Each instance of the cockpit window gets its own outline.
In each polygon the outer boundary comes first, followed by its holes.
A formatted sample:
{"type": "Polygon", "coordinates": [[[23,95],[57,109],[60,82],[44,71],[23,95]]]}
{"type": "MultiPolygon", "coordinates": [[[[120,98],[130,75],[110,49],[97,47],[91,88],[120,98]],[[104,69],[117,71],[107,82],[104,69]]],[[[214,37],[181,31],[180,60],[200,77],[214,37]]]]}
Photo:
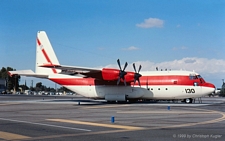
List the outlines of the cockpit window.
{"type": "Polygon", "coordinates": [[[199,78],[194,74],[190,74],[189,76],[190,80],[194,80],[199,78]]]}
{"type": "Polygon", "coordinates": [[[205,83],[204,79],[199,75],[197,75],[197,77],[200,81],[201,83],[205,83]]]}
{"type": "Polygon", "coordinates": [[[205,83],[204,79],[200,76],[202,75],[190,74],[189,76],[190,80],[198,80],[196,79],[200,80],[200,83],[205,83]]]}

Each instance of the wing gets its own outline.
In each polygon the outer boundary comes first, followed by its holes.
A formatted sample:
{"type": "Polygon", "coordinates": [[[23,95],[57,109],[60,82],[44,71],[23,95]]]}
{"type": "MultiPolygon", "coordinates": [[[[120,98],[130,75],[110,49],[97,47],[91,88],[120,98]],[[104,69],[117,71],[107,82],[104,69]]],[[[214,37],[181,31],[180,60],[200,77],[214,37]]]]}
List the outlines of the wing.
{"type": "Polygon", "coordinates": [[[8,73],[10,76],[14,75],[18,75],[30,77],[44,78],[48,78],[48,75],[46,74],[39,74],[35,73],[31,70],[22,70],[18,71],[8,71],[8,73]]]}
{"type": "Polygon", "coordinates": [[[101,69],[93,68],[82,67],[74,66],[58,65],[45,65],[41,66],[38,67],[50,68],[53,68],[61,70],[63,72],[61,72],[62,74],[67,73],[75,73],[84,74],[101,72],[101,69]]]}
{"type": "Polygon", "coordinates": [[[81,67],[75,66],[59,65],[42,65],[44,66],[40,66],[38,67],[51,68],[57,69],[62,71],[58,74],[71,75],[78,75],[76,74],[83,75],[85,77],[90,77],[100,79],[102,79],[101,75],[102,69],[97,68],[93,68],[81,67]]]}

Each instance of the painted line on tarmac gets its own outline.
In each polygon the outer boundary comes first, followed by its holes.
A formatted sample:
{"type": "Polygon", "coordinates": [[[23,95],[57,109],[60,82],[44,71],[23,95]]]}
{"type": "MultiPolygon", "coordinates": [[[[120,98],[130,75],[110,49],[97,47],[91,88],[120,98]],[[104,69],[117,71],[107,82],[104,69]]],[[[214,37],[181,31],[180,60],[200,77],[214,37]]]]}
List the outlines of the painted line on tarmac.
{"type": "Polygon", "coordinates": [[[120,125],[110,124],[96,123],[92,122],[78,121],[74,120],[60,119],[45,119],[49,121],[62,122],[67,123],[80,124],[84,125],[97,126],[103,127],[114,128],[129,130],[142,130],[146,128],[142,127],[138,127],[132,126],[120,125]]]}
{"type": "Polygon", "coordinates": [[[6,106],[11,105],[20,104],[22,103],[0,103],[0,106],[6,106]]]}
{"type": "Polygon", "coordinates": [[[130,105],[103,105],[105,106],[99,105],[101,106],[93,106],[87,107],[83,107],[81,108],[88,109],[92,109],[105,108],[110,108],[121,107],[125,107],[130,105]]]}
{"type": "Polygon", "coordinates": [[[0,118],[0,120],[8,121],[22,123],[30,124],[44,126],[53,127],[67,129],[74,130],[87,131],[87,132],[91,131],[91,130],[79,128],[75,128],[71,127],[63,126],[54,125],[50,124],[38,123],[26,121],[15,120],[11,119],[0,118]]]}
{"type": "Polygon", "coordinates": [[[26,140],[36,140],[51,139],[57,138],[70,137],[82,136],[93,135],[106,134],[115,133],[119,133],[129,131],[127,130],[107,130],[109,131],[105,131],[91,132],[87,132],[72,134],[64,134],[52,135],[44,136],[34,137],[30,139],[23,139],[26,140]]]}
{"type": "Polygon", "coordinates": [[[209,112],[205,111],[207,112],[202,111],[198,112],[200,111],[194,111],[196,112],[190,111],[171,111],[167,110],[169,111],[119,111],[116,113],[125,114],[151,114],[149,113],[156,114],[216,114],[213,112],[209,112]]]}
{"type": "Polygon", "coordinates": [[[12,133],[0,131],[0,139],[9,140],[18,140],[29,139],[30,137],[22,135],[12,133]]]}

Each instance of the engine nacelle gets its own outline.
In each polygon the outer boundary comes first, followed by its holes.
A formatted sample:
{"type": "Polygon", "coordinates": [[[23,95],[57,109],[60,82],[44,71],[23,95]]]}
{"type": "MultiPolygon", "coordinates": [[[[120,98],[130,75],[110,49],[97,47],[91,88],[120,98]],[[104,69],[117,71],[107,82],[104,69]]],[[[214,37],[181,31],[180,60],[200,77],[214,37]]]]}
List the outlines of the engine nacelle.
{"type": "MultiPolygon", "coordinates": [[[[118,80],[119,76],[120,70],[116,69],[104,68],[102,70],[102,76],[103,80],[112,81],[118,80]]],[[[126,73],[125,78],[126,82],[133,82],[134,80],[134,72],[127,72],[127,75],[126,73]]],[[[124,81],[122,80],[121,80],[122,82],[124,81]]]]}
{"type": "Polygon", "coordinates": [[[134,82],[134,72],[127,72],[127,75],[126,73],[125,78],[126,82],[134,82]]]}
{"type": "Polygon", "coordinates": [[[119,72],[121,72],[117,69],[103,68],[102,70],[102,74],[103,80],[114,81],[112,80],[117,80],[119,76],[119,72]]]}

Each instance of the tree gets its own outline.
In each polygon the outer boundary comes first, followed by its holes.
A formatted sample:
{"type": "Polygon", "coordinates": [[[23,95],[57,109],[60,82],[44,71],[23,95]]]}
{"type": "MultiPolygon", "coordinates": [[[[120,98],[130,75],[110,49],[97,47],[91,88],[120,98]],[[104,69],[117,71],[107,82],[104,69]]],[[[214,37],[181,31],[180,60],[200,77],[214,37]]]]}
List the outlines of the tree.
{"type": "Polygon", "coordinates": [[[9,76],[8,71],[13,71],[17,70],[10,67],[4,68],[6,67],[2,67],[2,69],[0,71],[0,78],[2,78],[6,80],[7,90],[11,90],[15,88],[15,90],[18,90],[19,85],[20,77],[19,75],[14,75],[11,77],[9,76]]]}
{"type": "Polygon", "coordinates": [[[31,86],[30,89],[30,91],[35,91],[35,88],[31,86]]]}
{"type": "Polygon", "coordinates": [[[60,87],[58,90],[58,92],[72,92],[72,91],[64,87],[60,87]]]}
{"type": "Polygon", "coordinates": [[[19,85],[19,87],[21,87],[23,91],[26,90],[28,90],[30,88],[25,85],[19,85]]]}
{"type": "Polygon", "coordinates": [[[0,78],[4,78],[4,80],[7,76],[7,72],[6,68],[2,67],[2,68],[0,72],[0,78]]]}
{"type": "Polygon", "coordinates": [[[42,91],[42,84],[43,83],[40,82],[36,83],[36,91],[42,91]]]}

